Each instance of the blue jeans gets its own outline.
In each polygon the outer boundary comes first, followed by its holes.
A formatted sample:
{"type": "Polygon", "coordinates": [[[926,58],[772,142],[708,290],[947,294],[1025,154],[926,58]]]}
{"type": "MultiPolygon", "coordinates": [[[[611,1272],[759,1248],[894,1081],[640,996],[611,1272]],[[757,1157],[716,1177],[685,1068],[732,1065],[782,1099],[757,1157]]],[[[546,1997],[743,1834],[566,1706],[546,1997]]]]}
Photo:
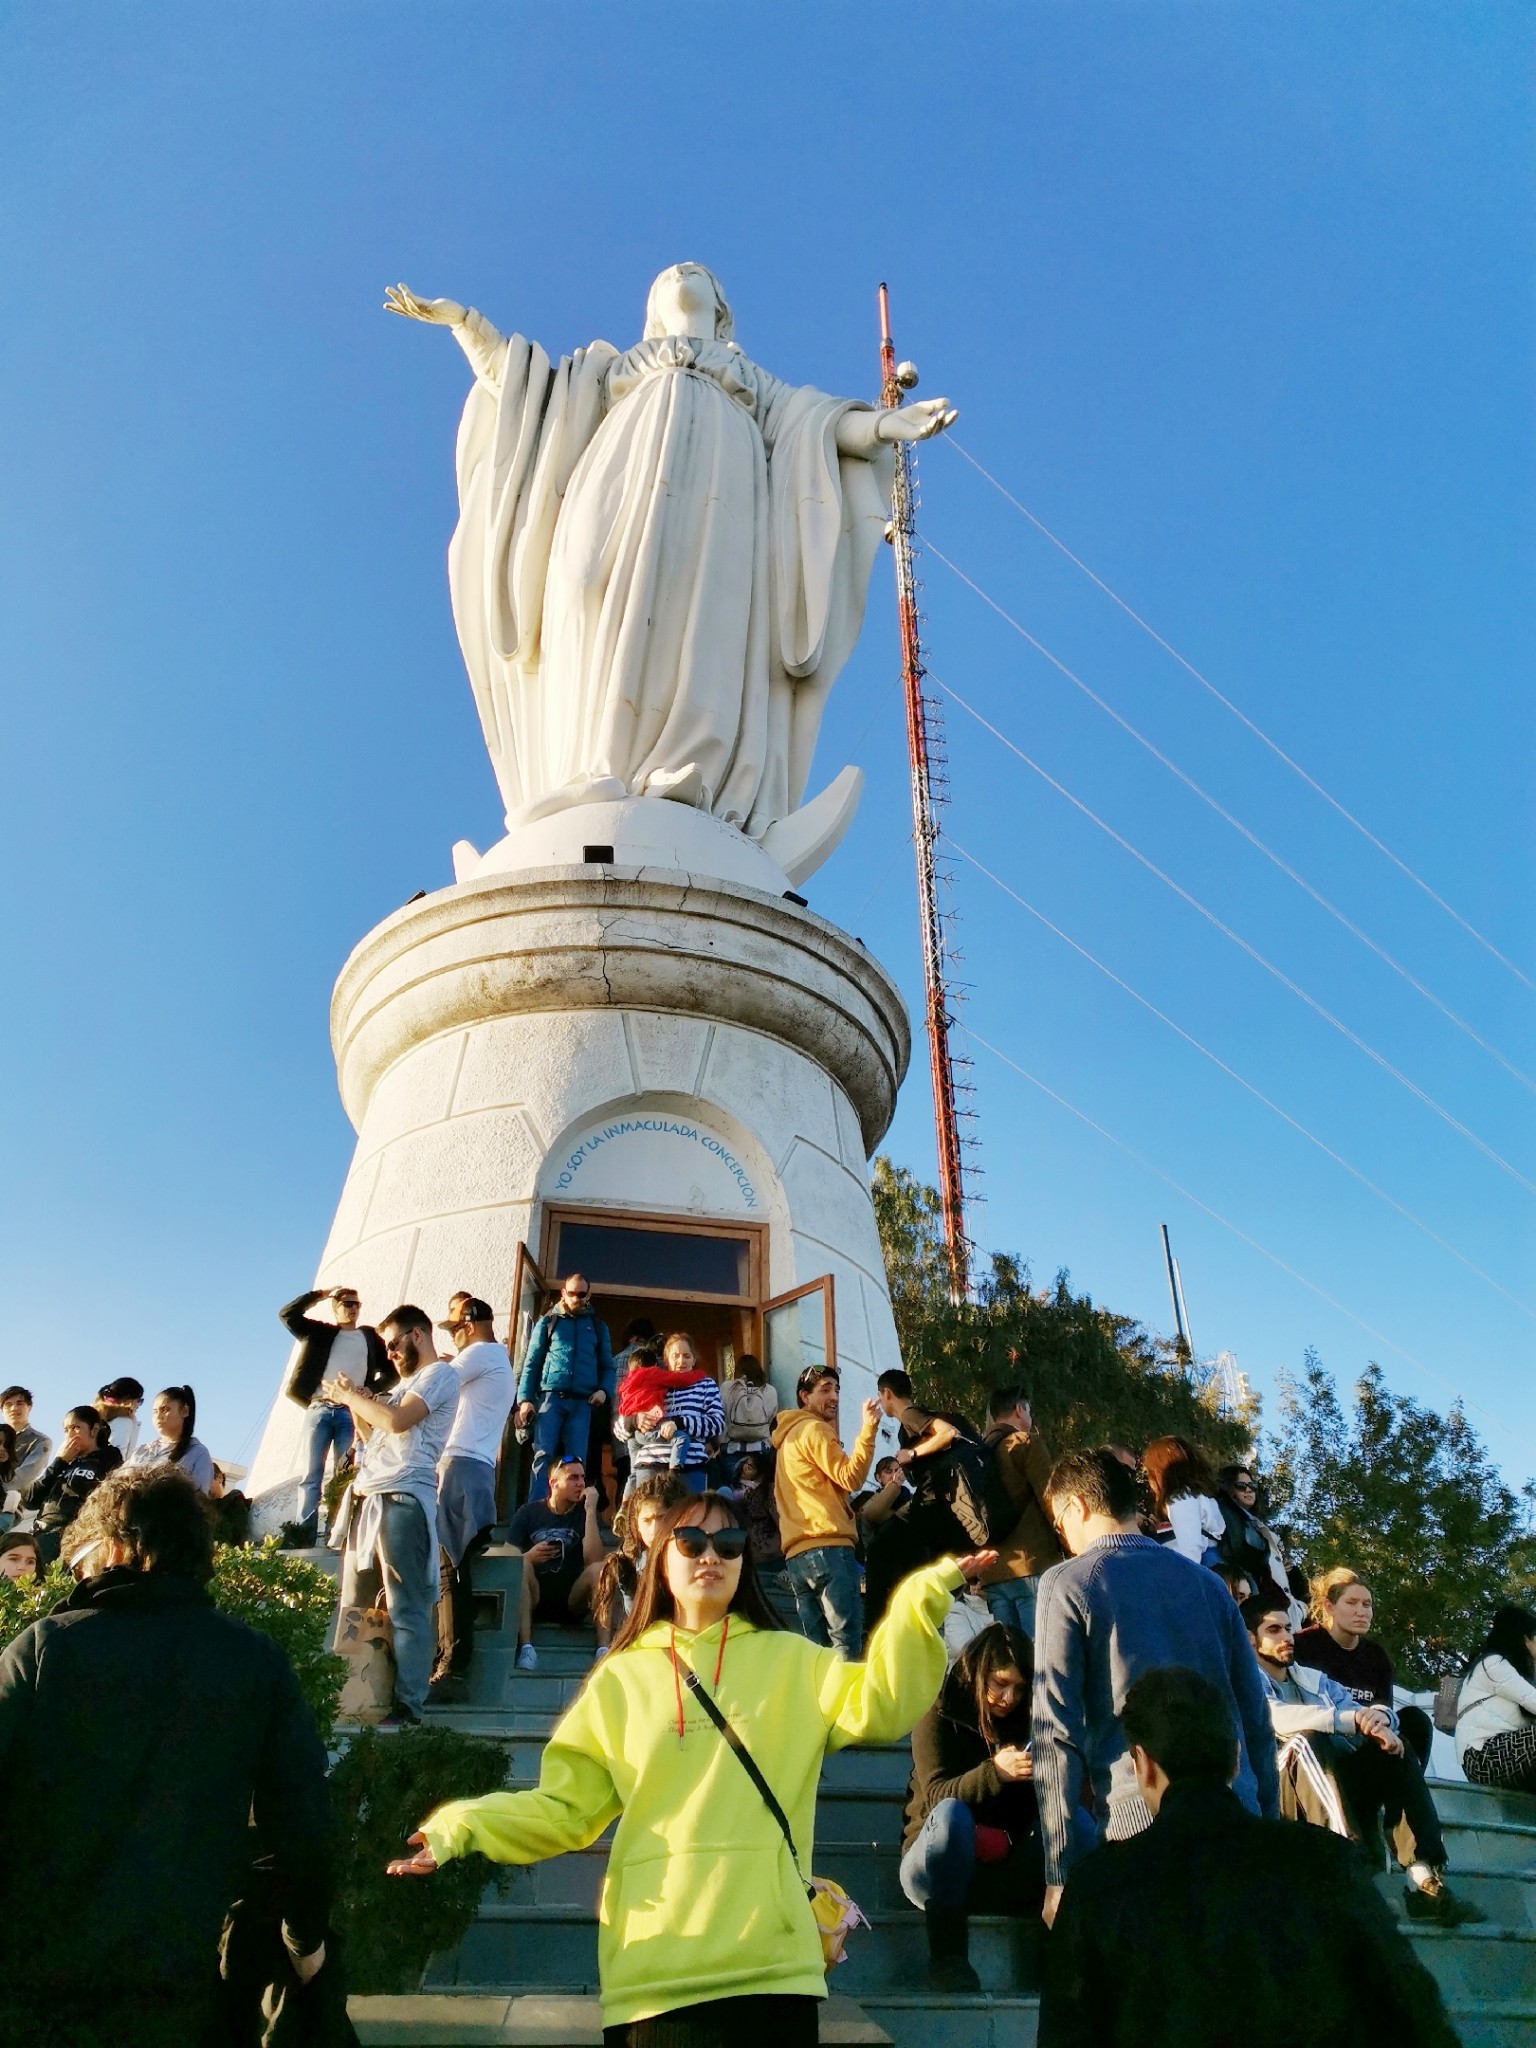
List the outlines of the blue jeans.
{"type": "Polygon", "coordinates": [[[297,1520],[302,1524],[317,1516],[327,1451],[333,1451],[335,1463],[339,1465],[351,1448],[354,1436],[354,1425],[351,1410],[341,1404],[333,1405],[316,1399],[305,1409],[303,1429],[305,1467],[301,1476],[297,1520]]]}
{"type": "Polygon", "coordinates": [[[548,1492],[548,1466],[557,1458],[577,1458],[585,1465],[593,1413],[588,1396],[550,1392],[542,1395],[534,1422],[533,1437],[535,1452],[530,1481],[529,1501],[536,1502],[546,1497],[548,1492]]]}
{"type": "Polygon", "coordinates": [[[975,1820],[969,1807],[959,1799],[949,1798],[939,1801],[930,1812],[910,1848],[902,1856],[898,1875],[904,1895],[919,1909],[955,1910],[964,1909],[975,1872],[975,1820]]]}
{"type": "Polygon", "coordinates": [[[858,1661],[862,1647],[862,1604],[859,1566],[851,1545],[831,1545],[805,1550],[787,1561],[787,1575],[794,1592],[801,1633],[813,1642],[836,1649],[847,1661],[858,1661]]]}
{"type": "Polygon", "coordinates": [[[425,1703],[437,1648],[436,1606],[440,1588],[438,1561],[429,1543],[426,1516],[419,1501],[406,1494],[384,1495],[378,1551],[370,1568],[360,1569],[350,1547],[346,1554],[341,1606],[372,1605],[382,1593],[392,1626],[396,1669],[395,1700],[419,1716],[425,1703]]]}
{"type": "Polygon", "coordinates": [[[1026,1576],[982,1587],[987,1605],[995,1621],[1017,1629],[1029,1640],[1033,1641],[1038,1576],[1026,1576]]]}

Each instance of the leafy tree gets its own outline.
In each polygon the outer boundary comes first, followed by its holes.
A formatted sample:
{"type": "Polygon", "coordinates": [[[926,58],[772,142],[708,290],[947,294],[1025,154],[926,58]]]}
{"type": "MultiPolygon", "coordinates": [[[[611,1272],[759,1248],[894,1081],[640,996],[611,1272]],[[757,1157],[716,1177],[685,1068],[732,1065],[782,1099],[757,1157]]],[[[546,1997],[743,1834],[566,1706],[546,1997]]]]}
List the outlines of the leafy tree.
{"type": "Polygon", "coordinates": [[[1114,1439],[1138,1448],[1160,1434],[1184,1434],[1220,1463],[1250,1454],[1253,1416],[1222,1414],[1209,1375],[1177,1358],[1173,1346],[1152,1337],[1140,1324],[1073,1293],[1065,1271],[1045,1290],[1032,1289],[1028,1265],[1013,1255],[995,1254],[971,1302],[950,1303],[939,1195],[883,1156],[874,1163],[873,1194],[902,1354],[925,1403],[961,1411],[982,1423],[990,1390],[1014,1381],[1025,1386],[1046,1441],[1057,1449],[1114,1439]]]}
{"type": "Polygon", "coordinates": [[[1508,1599],[1530,1600],[1532,1573],[1531,1509],[1536,1491],[1528,1485],[1522,1498],[1504,1484],[1458,1402],[1445,1417],[1389,1390],[1379,1366],[1371,1362],[1355,1386],[1353,1409],[1347,1413],[1332,1377],[1314,1351],[1307,1351],[1300,1379],[1280,1377],[1280,1429],[1272,1445],[1272,1514],[1288,1526],[1292,1552],[1313,1576],[1341,1563],[1359,1572],[1375,1593],[1375,1627],[1402,1680],[1419,1687],[1429,1686],[1472,1652],[1495,1606],[1508,1599]]]}

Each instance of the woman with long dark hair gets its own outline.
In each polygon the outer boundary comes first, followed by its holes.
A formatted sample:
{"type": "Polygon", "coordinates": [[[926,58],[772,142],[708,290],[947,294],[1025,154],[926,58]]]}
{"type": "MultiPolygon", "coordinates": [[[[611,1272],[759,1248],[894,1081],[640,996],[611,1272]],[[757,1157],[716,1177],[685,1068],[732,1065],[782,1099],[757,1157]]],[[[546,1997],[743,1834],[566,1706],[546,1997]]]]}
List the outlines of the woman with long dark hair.
{"type": "Polygon", "coordinates": [[[165,1388],[155,1396],[151,1413],[157,1434],[137,1447],[128,1463],[134,1470],[172,1463],[207,1496],[214,1480],[214,1464],[210,1453],[195,1436],[196,1396],[190,1384],[165,1388]]]}
{"type": "Polygon", "coordinates": [[[1034,1788],[1030,1722],[1033,1655],[1029,1639],[1013,1627],[994,1622],[975,1636],[958,1658],[937,1702],[912,1733],[913,1765],[899,1878],[906,1896],[924,1912],[932,1979],[939,1990],[974,1992],[981,1987],[968,1958],[967,1915],[974,1911],[1021,1915],[1038,1913],[1044,1896],[1043,1856],[1034,1788]]]}
{"type": "Polygon", "coordinates": [[[1142,1452],[1141,1463],[1148,1482],[1158,1540],[1168,1543],[1193,1562],[1214,1566],[1219,1561],[1218,1550],[1227,1528],[1217,1501],[1215,1480],[1203,1455],[1187,1440],[1170,1434],[1150,1442],[1142,1452]]]}
{"type": "Polygon", "coordinates": [[[71,1409],[65,1416],[59,1454],[21,1497],[21,1507],[35,1512],[34,1532],[40,1561],[46,1566],[58,1557],[63,1532],[68,1528],[99,1481],[123,1462],[110,1440],[108,1429],[97,1408],[86,1405],[71,1409]]]}
{"type": "Polygon", "coordinates": [[[1487,1635],[1467,1667],[1458,1697],[1455,1741],[1459,1761],[1470,1782],[1536,1793],[1536,1613],[1510,1605],[1496,1611],[1487,1635]]]}
{"type": "Polygon", "coordinates": [[[932,1565],[906,1579],[860,1664],[780,1629],[756,1585],[743,1524],[731,1503],[708,1491],[673,1510],[649,1552],[631,1613],[544,1750],[538,1789],[450,1803],[424,1821],[415,1856],[389,1865],[396,1875],[426,1876],[453,1857],[478,1850],[497,1862],[529,1863],[590,1845],[618,1818],[603,1894],[598,1957],[607,2048],[816,2048],[818,2000],[826,1995],[824,1958],[808,1895],[817,1782],[829,1749],[899,1738],[932,1702],[944,1673],[941,1621],[964,1574],[983,1568],[992,1554],[932,1565]],[[745,1762],[714,1719],[720,1715],[773,1794],[793,1839],[793,1850],[745,1762]]]}

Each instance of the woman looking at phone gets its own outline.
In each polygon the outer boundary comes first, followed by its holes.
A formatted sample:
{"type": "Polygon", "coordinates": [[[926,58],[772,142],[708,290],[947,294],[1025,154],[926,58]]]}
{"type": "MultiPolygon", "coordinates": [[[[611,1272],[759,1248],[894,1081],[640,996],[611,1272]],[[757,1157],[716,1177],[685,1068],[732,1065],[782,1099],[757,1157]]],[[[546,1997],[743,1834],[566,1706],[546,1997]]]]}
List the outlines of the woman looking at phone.
{"type": "Polygon", "coordinates": [[[731,1502],[706,1492],[671,1512],[649,1550],[633,1609],[545,1748],[538,1789],[449,1803],[422,1823],[416,1855],[389,1865],[396,1875],[427,1876],[451,1858],[476,1850],[499,1862],[529,1863],[588,1846],[618,1817],[600,1911],[599,1968],[607,2048],[705,2048],[816,2048],[818,2000],[827,1995],[822,1949],[805,1888],[812,1863],[816,1785],[827,1752],[858,1742],[886,1742],[905,1734],[934,1698],[944,1674],[941,1622],[958,1584],[991,1561],[991,1553],[931,1565],[905,1580],[860,1664],[780,1629],[756,1585],[743,1524],[731,1502]],[[793,1856],[765,1800],[700,1701],[706,1692],[763,1775],[787,1818],[797,1854],[793,1856]]]}
{"type": "Polygon", "coordinates": [[[976,1992],[981,1986],[968,1957],[968,1914],[973,1911],[1034,1916],[1044,1898],[1044,1868],[1030,1744],[1033,1661],[1030,1640],[1014,1628],[995,1622],[972,1639],[956,1662],[936,1703],[912,1731],[913,1767],[899,1876],[904,1893],[924,1914],[934,1988],[951,1992],[976,1992]]]}

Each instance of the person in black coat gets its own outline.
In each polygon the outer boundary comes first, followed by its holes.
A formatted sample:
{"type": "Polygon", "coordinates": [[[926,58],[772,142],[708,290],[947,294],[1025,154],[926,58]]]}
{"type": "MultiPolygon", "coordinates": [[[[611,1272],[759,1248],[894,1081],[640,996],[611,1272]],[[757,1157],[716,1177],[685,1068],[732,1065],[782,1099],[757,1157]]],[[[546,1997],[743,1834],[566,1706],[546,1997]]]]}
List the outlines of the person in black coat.
{"type": "Polygon", "coordinates": [[[120,1452],[111,1444],[107,1424],[93,1406],[80,1406],[65,1415],[60,1451],[39,1478],[19,1495],[22,1508],[36,1512],[34,1528],[40,1564],[46,1566],[58,1557],[63,1532],[70,1526],[99,1482],[123,1463],[120,1452]]]}
{"type": "Polygon", "coordinates": [[[994,1623],[975,1636],[955,1663],[935,1705],[912,1732],[913,1763],[899,1877],[906,1896],[925,1913],[932,1981],[940,1990],[975,1992],[980,1984],[968,1957],[968,1913],[1036,1914],[1044,1896],[1043,1860],[1030,1750],[1032,1654],[1028,1639],[1012,1627],[994,1623]]]}
{"type": "Polygon", "coordinates": [[[1298,2048],[1454,2048],[1457,2040],[1434,1980],[1418,1961],[1348,1842],[1324,1830],[1250,1816],[1230,1788],[1239,1748],[1230,1706],[1214,1686],[1193,1671],[1170,1666],[1142,1674],[1127,1691],[1121,1720],[1142,1796],[1155,1817],[1146,1832],[1092,1853],[1072,1868],[1046,1949],[1037,2048],[1298,2048]]]}
{"type": "Polygon", "coordinates": [[[398,1379],[377,1328],[360,1324],[361,1299],[352,1287],[338,1286],[328,1290],[308,1290],[279,1310],[280,1320],[300,1344],[283,1391],[304,1410],[304,1460],[295,1520],[285,1532],[285,1542],[303,1547],[315,1543],[318,1533],[318,1510],[327,1451],[339,1467],[352,1448],[355,1432],[350,1408],[318,1398],[321,1382],[344,1372],[352,1383],[375,1395],[386,1394],[398,1379]],[[316,1319],[307,1312],[323,1299],[329,1302],[333,1320],[316,1319]]]}
{"type": "Polygon", "coordinates": [[[0,1758],[11,1852],[0,1869],[0,1912],[9,1963],[0,1984],[0,2039],[14,2042],[148,2044],[193,2048],[228,2035],[219,2023],[219,1941],[226,1913],[248,1885],[251,1817],[271,1862],[295,1978],[313,1986],[323,1976],[332,1876],[332,1832],[324,1749],[289,1662],[273,1642],[214,1610],[205,1587],[213,1563],[209,1510],[195,1488],[173,1467],[126,1470],[97,1490],[70,1536],[71,1556],[87,1551],[105,1563],[56,1611],[22,1631],[0,1657],[0,1758]]]}

